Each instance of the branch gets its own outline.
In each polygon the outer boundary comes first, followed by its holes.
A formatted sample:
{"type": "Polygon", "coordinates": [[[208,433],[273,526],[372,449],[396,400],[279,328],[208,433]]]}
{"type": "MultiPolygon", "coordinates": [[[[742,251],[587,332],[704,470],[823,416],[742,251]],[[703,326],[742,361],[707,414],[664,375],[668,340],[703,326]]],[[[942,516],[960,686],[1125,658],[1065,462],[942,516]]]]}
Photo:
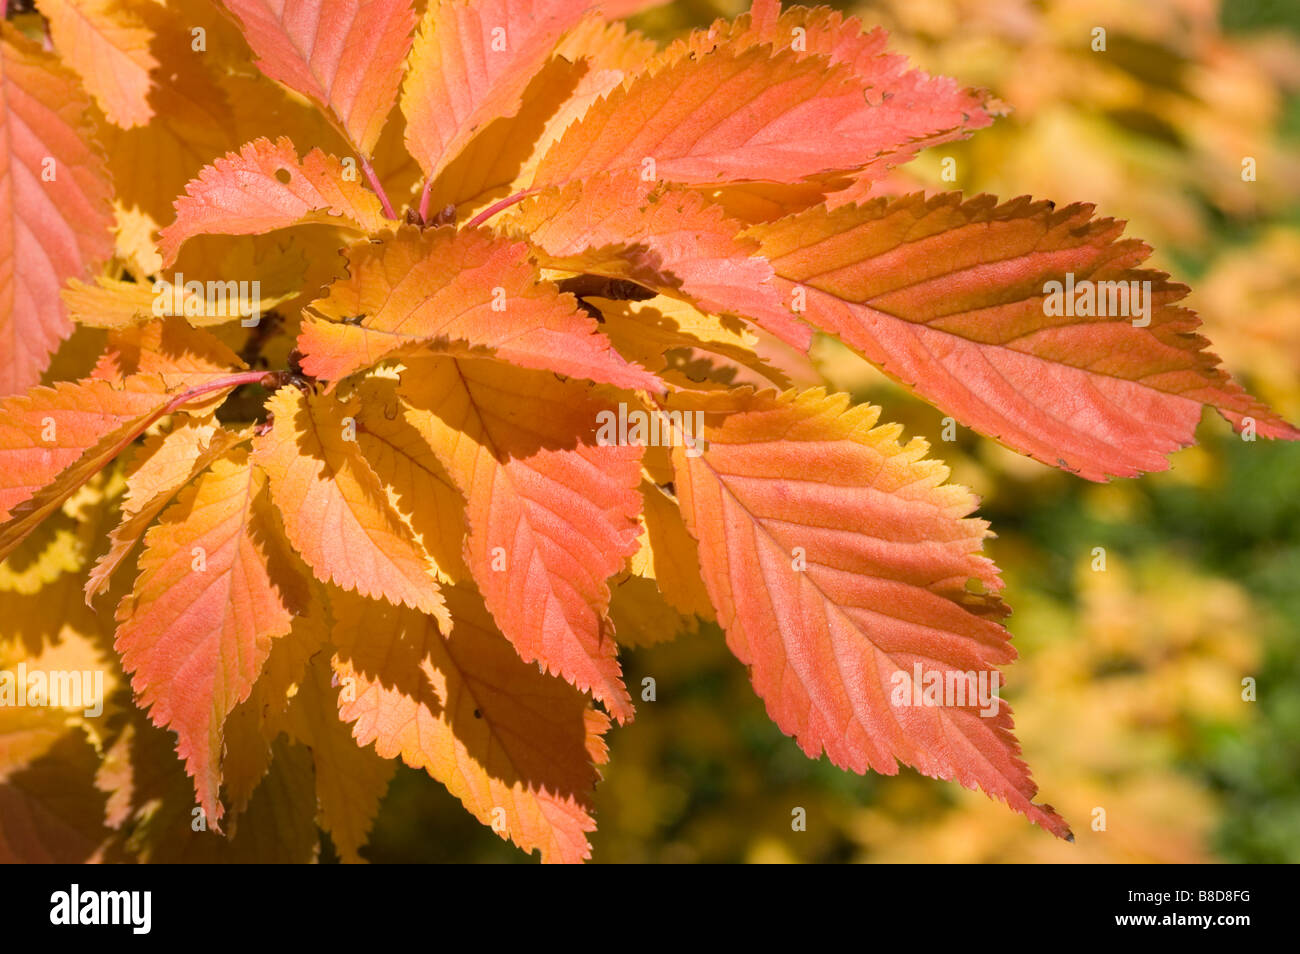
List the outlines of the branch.
{"type": "Polygon", "coordinates": [[[466,224],[465,229],[471,229],[483,224],[495,214],[521,201],[538,190],[535,188],[522,191],[499,201],[483,210],[466,224]]]}
{"type": "Polygon", "coordinates": [[[368,157],[363,154],[359,153],[360,163],[369,184],[379,199],[384,213],[388,219],[396,219],[397,216],[385,191],[368,157]]]}

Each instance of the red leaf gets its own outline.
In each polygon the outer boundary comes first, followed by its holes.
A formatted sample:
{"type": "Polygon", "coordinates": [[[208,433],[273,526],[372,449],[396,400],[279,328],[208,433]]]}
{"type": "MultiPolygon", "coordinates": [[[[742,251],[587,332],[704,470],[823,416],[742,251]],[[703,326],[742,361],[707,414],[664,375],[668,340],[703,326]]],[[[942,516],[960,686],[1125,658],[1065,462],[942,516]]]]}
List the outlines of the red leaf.
{"type": "Polygon", "coordinates": [[[730,31],[717,28],[667,52],[658,65],[628,81],[592,107],[544,156],[537,170],[535,185],[555,185],[601,172],[635,169],[648,178],[705,186],[724,186],[730,183],[798,183],[833,173],[875,175],[911,156],[923,145],[958,137],[991,121],[979,95],[908,69],[902,57],[883,54],[884,33],[860,34],[857,20],[844,23],[826,11],[792,11],[776,23],[770,10],[755,13],[762,21],[750,30],[743,22],[730,31]]]}
{"type": "Polygon", "coordinates": [[[9,397],[0,403],[0,510],[4,515],[52,482],[57,475],[78,461],[86,452],[108,436],[128,429],[133,422],[151,415],[171,400],[157,375],[131,376],[120,389],[106,381],[88,380],[60,383],[51,388],[36,388],[26,394],[9,397]]]}
{"type": "Polygon", "coordinates": [[[721,47],[737,51],[765,45],[775,53],[789,50],[805,56],[825,56],[831,65],[845,64],[867,92],[867,108],[860,110],[848,127],[876,149],[876,155],[855,178],[866,182],[911,159],[924,147],[968,137],[972,131],[989,126],[993,119],[984,93],[962,87],[953,79],[909,68],[906,56],[886,51],[889,34],[879,27],[866,31],[861,21],[825,7],[792,7],[782,12],[779,0],[756,0],[750,12],[730,22],[720,21],[668,46],[659,60],[668,63],[688,56],[698,59],[721,47]]]}

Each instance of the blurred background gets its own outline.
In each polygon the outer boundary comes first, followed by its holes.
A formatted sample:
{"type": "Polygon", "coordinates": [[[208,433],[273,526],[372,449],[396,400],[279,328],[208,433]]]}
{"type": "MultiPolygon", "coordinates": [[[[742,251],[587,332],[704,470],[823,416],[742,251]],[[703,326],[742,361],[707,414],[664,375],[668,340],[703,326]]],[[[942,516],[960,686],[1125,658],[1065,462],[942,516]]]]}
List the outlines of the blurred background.
{"type": "MultiPolygon", "coordinates": [[[[770,722],[715,626],[624,653],[628,686],[655,678],[657,701],[639,703],[636,722],[610,733],[611,761],[597,795],[597,862],[1300,862],[1300,445],[1242,442],[1212,411],[1205,414],[1198,446],[1176,454],[1169,472],[1107,485],[1090,484],[1022,458],[961,428],[945,443],[941,416],[826,340],[814,354],[825,377],[923,437],[984,500],[980,511],[999,535],[988,547],[1003,571],[1019,661],[1006,671],[1019,737],[1042,793],[1074,826],[1076,845],[1061,844],[986,796],[902,770],[897,777],[858,777],[809,759],[770,722]],[[793,809],[806,809],[807,831],[791,831],[793,809]],[[1243,700],[1245,678],[1255,679],[1256,700],[1243,700]]],[[[891,30],[894,46],[922,67],[992,91],[1013,110],[970,141],[929,150],[883,188],[945,190],[1092,202],[1156,248],[1153,264],[1187,283],[1215,350],[1238,379],[1294,422],[1300,411],[1300,3],[1284,0],[883,0],[834,6],[891,30]],[[1254,159],[1255,181],[1242,181],[1243,159],[1254,159]],[[1097,27],[1106,30],[1106,51],[1092,50],[1097,27]]],[[[426,775],[402,768],[389,789],[368,854],[373,861],[524,861],[426,775]]],[[[636,26],[659,39],[746,10],[748,2],[681,0],[637,17],[636,26]]]]}

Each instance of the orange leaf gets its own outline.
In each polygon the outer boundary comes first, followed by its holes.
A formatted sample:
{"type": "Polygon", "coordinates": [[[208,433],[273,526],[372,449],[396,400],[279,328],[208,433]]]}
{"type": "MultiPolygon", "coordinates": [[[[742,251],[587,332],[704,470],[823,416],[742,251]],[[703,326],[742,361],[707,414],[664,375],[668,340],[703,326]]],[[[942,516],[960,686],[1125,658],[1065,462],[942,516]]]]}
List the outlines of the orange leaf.
{"type": "Polygon", "coordinates": [[[390,500],[418,537],[422,545],[435,561],[441,573],[451,581],[458,582],[467,575],[462,553],[465,525],[464,499],[422,433],[412,426],[404,413],[406,406],[397,395],[397,381],[375,377],[363,380],[360,386],[360,405],[357,416],[357,441],[363,455],[389,491],[390,500]]]}
{"type": "MultiPolygon", "coordinates": [[[[92,380],[60,385],[54,389],[36,388],[30,395],[5,402],[15,410],[17,419],[7,428],[0,428],[0,452],[12,460],[14,484],[0,485],[4,500],[16,500],[0,530],[0,560],[6,559],[28,534],[158,419],[190,399],[192,392],[164,393],[161,380],[153,375],[131,377],[121,391],[109,383],[92,380]]],[[[216,392],[227,390],[237,382],[215,382],[201,390],[216,392]]]]}
{"type": "Polygon", "coordinates": [[[308,98],[331,115],[354,148],[370,158],[395,99],[415,20],[410,0],[222,0],[226,7],[239,18],[246,41],[258,57],[257,65],[262,72],[308,98]]]}
{"type": "Polygon", "coordinates": [[[1046,203],[1017,199],[999,206],[987,195],[963,202],[957,193],[927,199],[918,195],[826,211],[819,208],[751,230],[779,276],[805,286],[808,319],[959,420],[1021,452],[1093,480],[1167,469],[1166,454],[1193,442],[1204,403],[1214,406],[1237,427],[1252,417],[1261,436],[1300,439],[1299,432],[1235,384],[1205,347],[1194,313],[1173,304],[1188,293],[1164,273],[1138,268],[1151,252],[1140,240],[1120,240],[1123,222],[1093,218],[1090,204],[1054,210],[1046,203]],[[1109,315],[1079,314],[1061,301],[1067,281],[1083,293],[1101,288],[1109,315]],[[1137,283],[1138,294],[1110,300],[1104,283],[1137,283]],[[1061,283],[1056,315],[1048,282],[1061,283]]]}
{"type": "Polygon", "coordinates": [[[833,65],[846,64],[867,92],[867,107],[859,112],[851,125],[876,148],[876,156],[854,177],[860,181],[878,178],[892,167],[910,161],[922,148],[967,137],[973,131],[991,125],[994,116],[983,92],[964,88],[952,79],[909,68],[906,57],[887,51],[888,33],[878,26],[866,32],[861,21],[826,7],[792,7],[782,13],[779,0],[756,0],[751,10],[730,22],[720,21],[671,44],[660,56],[659,63],[670,63],[689,57],[698,59],[723,46],[733,52],[763,46],[777,53],[788,50],[807,56],[824,57],[833,65]]]}
{"type": "Polygon", "coordinates": [[[334,674],[328,654],[320,653],[311,659],[283,717],[271,720],[274,726],[283,726],[289,737],[304,744],[313,754],[320,826],[328,831],[344,863],[362,862],[359,849],[365,844],[373,819],[397,765],[353,737],[349,726],[338,711],[337,693],[332,689],[334,674]]]}
{"type": "Polygon", "coordinates": [[[289,632],[296,609],[306,601],[305,581],[299,578],[266,493],[264,475],[250,464],[246,449],[234,449],[184,491],[146,536],[134,590],[119,606],[116,645],[142,708],[149,707],[152,721],[161,728],[171,728],[178,736],[177,751],[194,781],[197,799],[214,826],[223,813],[219,798],[222,727],[227,715],[249,694],[270,651],[272,640],[289,632]]]}
{"type": "Polygon", "coordinates": [[[300,161],[292,143],[282,136],[274,143],[262,137],[204,168],[175,202],[176,220],[161,231],[160,251],[167,266],[174,262],[184,241],[200,234],[254,235],[302,224],[328,224],[364,233],[377,231],[386,225],[378,198],[361,184],[355,168],[349,174],[340,160],[315,148],[300,161]]]}
{"type": "Polygon", "coordinates": [[[251,431],[238,432],[209,424],[189,423],[152,442],[142,468],[128,480],[128,493],[122,504],[123,520],[109,535],[110,549],[100,556],[88,576],[85,588],[87,604],[109,587],[113,574],[154,520],[186,484],[232,447],[251,438],[251,431]]]}
{"type": "Polygon", "coordinates": [[[640,448],[596,444],[597,415],[608,408],[581,385],[490,361],[428,359],[413,363],[404,374],[400,393],[411,404],[407,419],[422,432],[466,498],[469,530],[465,546],[466,562],[499,626],[526,662],[536,662],[591,693],[622,722],[634,714],[616,656],[617,648],[605,616],[610,597],[607,581],[636,549],[640,448]]]}
{"type": "Polygon", "coordinates": [[[1006,611],[995,595],[977,595],[966,588],[972,578],[994,593],[1002,586],[992,562],[979,555],[987,524],[967,517],[976,502],[964,489],[942,483],[948,472],[940,462],[923,460],[925,443],[897,444],[898,426],[876,427],[878,410],[864,405],[849,410],[847,398],[812,392],[759,395],[707,434],[708,449],[699,457],[674,449],[677,494],[689,529],[698,540],[704,580],[731,649],[750,669],[751,679],[771,718],[813,758],[825,751],[838,766],[895,775],[900,760],[925,774],[984,789],[1060,837],[1070,837],[1067,825],[1048,807],[1031,803],[1037,789],[1019,757],[1009,708],[991,695],[1001,678],[995,667],[1014,658],[1005,629],[995,619],[1006,611]],[[946,681],[967,673],[986,682],[984,699],[941,697],[939,705],[916,705],[915,667],[946,681]]]}
{"type": "Polygon", "coordinates": [[[255,439],[254,460],[268,472],[272,497],[283,514],[287,536],[319,579],[373,597],[399,602],[447,620],[431,559],[391,505],[381,482],[362,455],[355,439],[355,410],[331,398],[305,395],[290,386],[273,395],[267,406],[273,416],[271,430],[255,439]]]}
{"type": "Polygon", "coordinates": [[[519,365],[597,380],[628,388],[663,389],[655,376],[625,361],[571,296],[560,294],[553,284],[542,281],[535,265],[528,261],[526,244],[495,238],[485,230],[457,232],[450,228],[421,230],[405,227],[389,239],[355,245],[348,250],[349,276],[331,284],[328,295],[311,306],[318,316],[305,320],[299,343],[304,371],[333,382],[388,358],[404,355],[436,342],[466,354],[491,354],[519,365]]]}
{"type": "MultiPolygon", "coordinates": [[[[158,375],[169,390],[206,386],[246,367],[243,361],[222,341],[206,330],[190,327],[183,318],[167,318],[144,325],[117,329],[109,334],[107,346],[96,365],[91,377],[113,382],[118,385],[133,375],[158,375]]],[[[197,402],[186,405],[189,411],[194,412],[197,402]]]]}
{"type": "MultiPolygon", "coordinates": [[[[297,696],[312,658],[328,660],[328,654],[322,652],[329,640],[332,623],[326,607],[325,586],[314,580],[307,580],[307,600],[295,617],[289,633],[274,640],[261,672],[249,696],[230,713],[224,725],[224,754],[222,760],[222,784],[224,805],[236,816],[241,816],[266,775],[274,754],[274,743],[283,730],[291,732],[283,717],[297,696]]],[[[338,719],[331,699],[330,712],[337,723],[338,719]]]]}
{"type": "Polygon", "coordinates": [[[519,109],[513,116],[497,118],[478,130],[452,160],[445,165],[420,200],[429,210],[443,210],[449,205],[457,207],[458,219],[466,222],[498,200],[525,190],[532,177],[532,169],[553,138],[563,129],[571,110],[582,110],[595,96],[617,83],[621,76],[591,93],[593,80],[588,63],[579,58],[569,59],[556,52],[541,66],[521,95],[519,109]]]}
{"type": "Polygon", "coordinates": [[[402,88],[401,109],[407,121],[405,146],[431,180],[456,157],[478,130],[499,118],[513,116],[519,110],[523,93],[567,29],[576,24],[591,5],[587,0],[431,0],[412,48],[410,66],[402,88]]]}
{"type": "Polygon", "coordinates": [[[139,419],[148,418],[171,399],[155,374],[129,377],[120,388],[106,381],[88,380],[60,383],[50,388],[42,387],[0,401],[0,510],[7,516],[14,507],[42,489],[106,437],[128,431],[139,419]]]}
{"type": "Polygon", "coordinates": [[[642,181],[633,171],[595,176],[527,199],[512,223],[518,234],[541,251],[544,263],[553,267],[630,280],[699,306],[705,311],[743,316],[802,351],[808,349],[812,331],[793,317],[773,280],[772,266],[756,254],[758,245],[737,235],[744,227],[694,192],[670,189],[642,181]]]}
{"type": "Polygon", "coordinates": [[[94,135],[88,120],[89,105],[75,76],[6,22],[0,29],[0,95],[6,107],[0,111],[0,397],[36,385],[52,353],[72,329],[58,291],[67,278],[82,276],[112,253],[110,190],[102,157],[93,149],[94,135]]]}
{"type": "Polygon", "coordinates": [[[444,639],[431,617],[382,603],[354,598],[335,601],[339,716],[353,724],[354,737],[388,759],[400,755],[409,766],[426,769],[481,821],[529,852],[539,849],[543,862],[579,862],[591,855],[585,834],[596,829],[590,814],[591,794],[607,755],[602,737],[609,723],[572,687],[521,661],[493,624],[476,593],[460,585],[446,591],[456,624],[444,639]]]}
{"type": "Polygon", "coordinates": [[[743,36],[693,58],[684,56],[658,70],[637,75],[591,107],[546,154],[538,166],[534,186],[556,185],[604,171],[635,170],[647,179],[710,187],[739,182],[797,183],[827,173],[861,171],[891,151],[906,155],[910,134],[945,119],[899,121],[889,100],[896,94],[905,94],[903,116],[922,115],[915,96],[872,71],[860,76],[849,62],[834,63],[826,56],[754,45],[743,36]]]}
{"type": "Polygon", "coordinates": [[[37,7],[48,21],[53,42],[63,61],[75,70],[110,122],[124,129],[147,124],[155,112],[148,101],[152,83],[149,73],[159,65],[148,49],[153,35],[137,17],[114,0],[39,0],[37,7]]]}

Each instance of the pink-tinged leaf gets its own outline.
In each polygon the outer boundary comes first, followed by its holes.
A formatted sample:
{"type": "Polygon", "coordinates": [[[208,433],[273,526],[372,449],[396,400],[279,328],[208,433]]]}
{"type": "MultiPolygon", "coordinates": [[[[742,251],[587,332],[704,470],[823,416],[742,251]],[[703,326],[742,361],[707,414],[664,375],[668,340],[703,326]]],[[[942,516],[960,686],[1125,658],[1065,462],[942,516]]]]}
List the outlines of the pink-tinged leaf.
{"type": "Polygon", "coordinates": [[[162,391],[162,382],[154,376],[130,379],[125,390],[131,396],[123,400],[118,397],[124,394],[105,382],[86,381],[60,386],[59,390],[38,389],[30,396],[40,414],[39,431],[33,426],[33,404],[19,405],[18,411],[27,416],[5,434],[5,455],[12,461],[19,484],[4,488],[9,498],[31,490],[20,483],[42,473],[53,472],[42,485],[13,505],[0,529],[0,560],[5,560],[32,531],[157,420],[184,402],[187,394],[176,395],[162,391]],[[67,467],[61,464],[100,427],[108,428],[67,467]],[[57,436],[60,419],[71,425],[72,435],[66,439],[57,436]],[[91,408],[65,407],[67,399],[92,401],[91,408]],[[144,408],[137,415],[119,417],[120,412],[130,405],[144,408]]]}
{"type": "Polygon", "coordinates": [[[355,436],[355,409],[331,398],[304,394],[292,387],[284,387],[271,398],[267,406],[272,415],[272,429],[255,439],[254,461],[268,473],[272,498],[283,513],[286,535],[319,580],[370,596],[406,605],[437,616],[446,624],[447,616],[435,577],[436,568],[407,524],[393,508],[382,483],[361,454],[355,436]]]}
{"type": "Polygon", "coordinates": [[[526,201],[511,223],[519,236],[534,246],[545,264],[578,272],[631,280],[654,290],[690,302],[705,311],[745,317],[798,349],[807,350],[813,333],[792,314],[767,261],[757,255],[757,244],[738,235],[745,228],[693,191],[672,189],[645,182],[633,171],[599,175],[548,190],[526,201]]]}
{"type": "Polygon", "coordinates": [[[460,585],[446,592],[455,621],[449,637],[441,635],[433,619],[410,610],[354,597],[334,600],[336,660],[340,717],[353,724],[354,738],[386,758],[398,757],[441,782],[483,823],[528,852],[539,850],[543,862],[577,863],[591,856],[586,834],[596,829],[591,815],[592,793],[608,754],[602,737],[609,723],[576,689],[522,661],[497,629],[478,595],[460,585]]]}
{"type": "Polygon", "coordinates": [[[141,375],[128,378],[120,388],[106,381],[86,380],[36,388],[27,393],[0,400],[0,514],[8,515],[16,506],[31,497],[108,436],[126,428],[133,422],[149,416],[167,403],[170,398],[157,375],[141,375]]]}
{"type": "Polygon", "coordinates": [[[1298,440],[1300,433],[1232,381],[1196,331],[1200,324],[1193,312],[1175,305],[1188,291],[1161,272],[1139,268],[1151,251],[1142,241],[1120,238],[1124,223],[1094,218],[1091,205],[1074,205],[1056,211],[1047,203],[1018,199],[999,206],[989,195],[963,202],[957,193],[927,198],[917,195],[828,211],[816,209],[750,230],[780,277],[805,287],[808,322],[840,337],[846,344],[953,417],[1019,451],[1093,480],[1167,469],[1169,452],[1193,443],[1203,404],[1214,406],[1239,429],[1249,417],[1261,436],[1298,440]],[[1065,282],[1073,281],[1076,296],[1102,288],[1106,315],[1066,313],[1065,282]],[[1134,283],[1123,298],[1102,283],[1134,283]]]}
{"type": "Polygon", "coordinates": [[[357,170],[347,170],[342,161],[315,148],[299,161],[292,142],[282,137],[273,143],[262,137],[204,168],[175,202],[176,220],[161,230],[159,249],[166,265],[174,262],[184,241],[201,234],[254,235],[302,224],[326,224],[363,233],[379,231],[386,223],[378,198],[361,184],[357,170]]]}
{"type": "Polygon", "coordinates": [[[410,0],[221,0],[236,17],[263,73],[307,97],[330,115],[353,146],[365,156],[370,157],[395,100],[415,18],[410,0]]]}
{"type": "Polygon", "coordinates": [[[75,75],[5,22],[0,30],[0,94],[5,106],[0,112],[0,396],[22,391],[38,382],[53,352],[72,329],[58,290],[68,278],[81,278],[113,252],[109,176],[101,155],[96,151],[89,116],[90,106],[75,75]]]}
{"type": "Polygon", "coordinates": [[[950,129],[911,145],[911,137],[950,121],[953,110],[936,114],[920,109],[924,74],[899,73],[900,65],[890,58],[858,74],[859,64],[848,59],[833,64],[829,56],[756,45],[743,34],[693,57],[684,55],[629,80],[596,104],[551,147],[538,166],[534,186],[556,185],[604,171],[634,170],[648,178],[700,186],[720,187],[735,183],[798,183],[835,173],[850,174],[904,160],[925,143],[962,134],[950,129]],[[891,99],[896,95],[911,106],[896,116],[891,99]]]}
{"type": "Polygon", "coordinates": [[[875,156],[854,178],[864,184],[914,157],[922,148],[967,137],[974,131],[989,126],[995,114],[984,92],[963,87],[953,79],[909,68],[907,57],[887,51],[888,33],[879,27],[867,31],[861,21],[825,7],[812,8],[796,6],[782,12],[779,0],[758,0],[747,13],[730,22],[720,20],[707,30],[699,30],[670,45],[661,56],[661,62],[672,62],[689,57],[699,60],[721,46],[734,51],[764,46],[776,53],[789,50],[804,56],[825,57],[831,65],[846,65],[866,91],[866,104],[846,126],[877,151],[875,156]]]}
{"type": "Polygon", "coordinates": [[[265,489],[265,476],[249,463],[245,449],[235,449],[189,486],[147,534],[134,591],[119,605],[116,645],[141,707],[150,707],[151,721],[178,734],[177,750],[195,784],[196,795],[210,825],[217,825],[223,809],[218,799],[221,778],[222,728],[227,715],[249,694],[270,651],[272,640],[289,633],[295,611],[305,600],[305,582],[297,573],[265,489]]]}
{"type": "Polygon", "coordinates": [[[313,303],[299,339],[303,370],[318,378],[333,382],[388,358],[404,355],[436,342],[441,349],[468,354],[489,354],[516,364],[636,389],[663,390],[657,377],[623,359],[571,295],[560,294],[554,284],[542,281],[524,243],[498,239],[485,230],[458,232],[448,227],[424,230],[405,228],[385,240],[354,245],[347,252],[349,276],[330,285],[328,296],[313,303]]]}
{"type": "Polygon", "coordinates": [[[536,662],[594,695],[620,722],[631,718],[634,709],[622,679],[612,627],[605,618],[610,598],[607,581],[637,548],[641,447],[600,445],[596,439],[599,413],[613,410],[590,394],[590,387],[491,361],[439,358],[414,361],[404,373],[400,392],[410,405],[406,419],[423,434],[466,499],[469,532],[465,545],[466,563],[497,623],[525,662],[536,662]]]}
{"type": "Polygon", "coordinates": [[[961,487],[943,484],[948,472],[940,462],[924,460],[925,442],[898,445],[898,426],[874,427],[879,412],[868,405],[850,409],[847,398],[813,392],[755,395],[718,425],[706,427],[707,450],[693,458],[681,447],[673,449],[677,496],[689,530],[697,539],[705,584],[733,652],[746,666],[771,718],[813,758],[825,752],[839,767],[895,775],[900,761],[925,774],[985,790],[1061,838],[1071,837],[1067,825],[1050,807],[1033,803],[1036,787],[1019,755],[1009,707],[992,693],[1001,680],[996,666],[1015,657],[1006,631],[996,620],[1007,612],[994,593],[1002,586],[994,565],[979,553],[988,525],[968,517],[976,501],[961,487]],[[973,694],[925,699],[921,688],[936,677],[973,694]],[[970,580],[979,581],[986,593],[970,591],[970,580]],[[975,699],[983,678],[983,699],[975,699]]]}
{"type": "Polygon", "coordinates": [[[478,131],[494,120],[517,114],[525,88],[565,34],[593,4],[585,0],[431,0],[412,48],[410,67],[402,87],[401,108],[407,121],[406,147],[430,179],[443,170],[478,131]]]}

